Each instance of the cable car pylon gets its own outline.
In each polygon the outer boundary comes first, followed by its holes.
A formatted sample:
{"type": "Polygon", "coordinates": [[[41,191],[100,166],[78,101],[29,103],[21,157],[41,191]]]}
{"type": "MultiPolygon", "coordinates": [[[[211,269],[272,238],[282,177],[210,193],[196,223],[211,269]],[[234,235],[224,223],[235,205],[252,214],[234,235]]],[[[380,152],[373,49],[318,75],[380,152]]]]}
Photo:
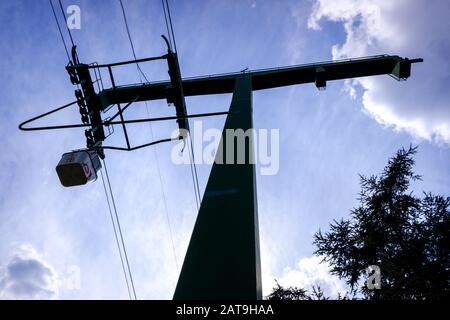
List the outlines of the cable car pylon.
{"type": "MultiPolygon", "coordinates": [[[[252,110],[252,91],[261,90],[313,82],[318,89],[325,89],[328,81],[380,75],[389,75],[398,80],[405,80],[411,76],[411,65],[424,59],[409,59],[394,55],[384,55],[259,70],[254,70],[182,79],[177,54],[172,51],[169,42],[163,37],[169,49],[165,55],[106,64],[86,64],[79,62],[76,47],[72,46],[72,60],[66,67],[71,83],[80,87],[75,92],[75,101],[25,121],[19,125],[19,129],[26,131],[79,128],[85,128],[86,148],[66,153],[58,164],[57,171],[63,185],[69,186],[80,185],[94,179],[100,167],[97,157],[104,160],[106,150],[131,151],[157,144],[174,140],[170,138],[153,141],[133,147],[127,129],[127,125],[146,122],[176,120],[179,130],[177,139],[186,139],[189,132],[188,119],[209,116],[228,115],[223,129],[253,129],[252,110]],[[170,79],[166,81],[116,86],[113,70],[116,66],[166,60],[170,79]],[[188,114],[184,97],[217,94],[232,93],[232,101],[228,111],[197,114],[188,114]],[[134,102],[157,100],[164,99],[175,106],[175,116],[125,120],[125,114],[134,102]],[[27,127],[30,123],[74,105],[78,106],[82,123],[34,127],[27,127]],[[122,126],[126,146],[109,146],[104,144],[114,125],[122,126]],[[109,89],[103,87],[102,72],[107,71],[112,85],[109,89]],[[102,115],[115,105],[118,111],[109,119],[104,119],[102,115]]],[[[252,142],[245,145],[245,164],[214,163],[206,187],[173,298],[177,299],[246,299],[257,300],[262,298],[260,257],[255,169],[252,142]]],[[[226,146],[226,134],[221,137],[220,145],[226,146]]]]}

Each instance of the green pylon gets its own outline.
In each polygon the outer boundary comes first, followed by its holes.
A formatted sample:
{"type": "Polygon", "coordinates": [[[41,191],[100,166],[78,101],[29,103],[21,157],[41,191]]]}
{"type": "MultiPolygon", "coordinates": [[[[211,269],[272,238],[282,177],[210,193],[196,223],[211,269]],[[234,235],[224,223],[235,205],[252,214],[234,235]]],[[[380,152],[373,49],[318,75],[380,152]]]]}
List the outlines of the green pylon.
{"type": "MultiPolygon", "coordinates": [[[[226,134],[226,129],[241,129],[245,131],[253,128],[252,113],[252,87],[251,78],[244,74],[236,79],[234,91],[231,104],[214,164],[211,171],[205,192],[188,248],[174,295],[174,299],[262,299],[260,256],[256,189],[255,166],[250,159],[254,159],[253,137],[246,140],[245,149],[245,164],[236,164],[237,153],[236,148],[237,139],[226,134]],[[234,163],[227,165],[227,139],[234,139],[234,163]]],[[[228,158],[230,158],[230,150],[228,150],[228,158]]]]}

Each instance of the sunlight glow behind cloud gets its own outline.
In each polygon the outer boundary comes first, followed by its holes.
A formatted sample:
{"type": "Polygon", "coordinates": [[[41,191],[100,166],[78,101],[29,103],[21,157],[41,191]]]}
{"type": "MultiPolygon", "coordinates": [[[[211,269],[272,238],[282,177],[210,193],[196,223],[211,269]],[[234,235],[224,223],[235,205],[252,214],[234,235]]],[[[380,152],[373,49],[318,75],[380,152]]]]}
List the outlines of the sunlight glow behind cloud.
{"type": "Polygon", "coordinates": [[[305,289],[311,294],[313,286],[317,287],[318,285],[324,292],[325,296],[331,299],[337,299],[338,295],[344,296],[349,290],[344,281],[335,276],[331,275],[329,267],[326,263],[320,263],[324,257],[314,256],[300,258],[294,268],[289,267],[284,269],[282,275],[277,280],[279,284],[286,288],[292,286],[305,289]]]}
{"type": "Polygon", "coordinates": [[[450,109],[448,104],[450,93],[444,86],[449,80],[449,66],[447,52],[450,47],[447,32],[450,28],[450,21],[446,18],[450,13],[450,5],[438,1],[432,2],[420,0],[411,2],[402,0],[396,1],[377,0],[373,1],[365,0],[361,1],[349,0],[336,1],[332,0],[317,0],[308,21],[308,28],[316,30],[321,30],[320,22],[326,20],[343,24],[346,35],[345,42],[332,47],[333,60],[378,54],[396,54],[413,58],[423,57],[426,61],[421,65],[413,65],[412,76],[408,81],[408,86],[401,86],[386,77],[374,78],[364,78],[346,82],[351,95],[355,98],[355,88],[363,88],[362,99],[365,110],[380,123],[398,130],[405,130],[417,138],[422,138],[439,143],[450,143],[450,109]]]}
{"type": "Polygon", "coordinates": [[[0,269],[0,299],[45,299],[56,298],[58,294],[58,284],[57,280],[58,276],[53,267],[49,265],[37,251],[30,245],[21,245],[16,251],[8,263],[0,269]]]}

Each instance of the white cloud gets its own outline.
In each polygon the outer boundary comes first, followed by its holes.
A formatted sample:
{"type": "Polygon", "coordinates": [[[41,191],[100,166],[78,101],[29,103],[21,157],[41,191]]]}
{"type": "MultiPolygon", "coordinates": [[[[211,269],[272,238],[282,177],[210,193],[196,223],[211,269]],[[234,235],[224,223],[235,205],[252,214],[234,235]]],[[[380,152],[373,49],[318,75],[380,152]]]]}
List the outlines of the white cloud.
{"type": "MultiPolygon", "coordinates": [[[[448,60],[450,45],[448,34],[450,27],[450,5],[448,1],[434,1],[418,0],[414,1],[398,0],[394,1],[376,0],[316,0],[308,22],[308,28],[321,30],[320,21],[327,20],[343,24],[346,36],[345,42],[332,46],[332,55],[334,59],[380,54],[392,54],[414,58],[421,57],[425,59],[425,64],[413,65],[412,76],[406,83],[395,83],[388,77],[379,77],[363,78],[353,81],[347,81],[345,85],[355,87],[362,86],[362,100],[365,110],[380,123],[392,127],[397,130],[405,130],[417,138],[422,138],[439,143],[450,143],[450,92],[446,87],[450,79],[450,64],[448,60]]],[[[355,94],[354,90],[348,88],[350,94],[355,94]]]]}
{"type": "Polygon", "coordinates": [[[56,298],[58,294],[58,287],[57,274],[55,271],[31,245],[21,245],[6,265],[0,268],[0,299],[47,299],[56,298]]]}
{"type": "Polygon", "coordinates": [[[338,294],[345,295],[349,290],[344,281],[339,279],[339,278],[330,274],[330,268],[326,262],[322,263],[321,262],[323,258],[318,256],[313,256],[309,257],[305,257],[300,259],[294,268],[289,267],[285,268],[280,276],[276,277],[276,279],[281,286],[286,287],[296,287],[306,289],[310,294],[313,286],[320,286],[324,291],[325,296],[330,297],[330,299],[337,299],[338,294]]]}

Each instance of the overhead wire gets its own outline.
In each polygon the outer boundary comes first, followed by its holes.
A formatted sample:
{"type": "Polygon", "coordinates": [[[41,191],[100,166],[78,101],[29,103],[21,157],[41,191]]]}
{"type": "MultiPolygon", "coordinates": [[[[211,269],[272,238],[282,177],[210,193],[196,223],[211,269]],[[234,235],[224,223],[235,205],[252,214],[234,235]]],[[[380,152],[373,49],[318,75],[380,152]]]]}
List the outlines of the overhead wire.
{"type": "MultiPolygon", "coordinates": [[[[188,143],[188,149],[190,164],[191,175],[193,183],[194,193],[195,200],[197,209],[197,212],[200,208],[200,203],[199,198],[200,198],[198,194],[198,189],[196,185],[195,178],[195,172],[193,168],[193,165],[194,161],[192,157],[192,153],[191,151],[192,147],[192,143],[188,143]]],[[[190,134],[188,138],[190,141],[191,139],[190,134]]]]}
{"type": "MultiPolygon", "coordinates": [[[[159,178],[161,189],[165,214],[169,232],[171,243],[174,259],[177,273],[179,273],[179,268],[177,259],[176,250],[173,237],[173,233],[171,225],[171,221],[168,213],[168,209],[167,204],[163,181],[162,179],[162,175],[160,170],[159,161],[157,153],[157,149],[156,145],[153,149],[153,152],[159,178]]],[[[152,141],[154,138],[153,131],[151,123],[147,123],[150,131],[152,141]]],[[[149,110],[147,105],[146,103],[146,108],[147,116],[150,116],[149,110]]]]}
{"type": "Polygon", "coordinates": [[[199,186],[197,170],[196,165],[195,157],[192,139],[190,134],[189,138],[190,142],[190,156],[192,157],[191,162],[191,166],[193,167],[195,183],[194,182],[194,187],[196,188],[198,200],[198,209],[197,207],[198,211],[201,203],[201,195],[199,186]]]}
{"type": "Polygon", "coordinates": [[[62,2],[63,1],[59,0],[59,4],[62,14],[64,18],[66,28],[68,32],[72,45],[73,46],[75,46],[71,31],[70,30],[70,29],[67,24],[66,15],[63,8],[62,2]]]}
{"type": "Polygon", "coordinates": [[[114,216],[113,215],[111,206],[105,181],[103,174],[104,173],[100,170],[103,185],[107,202],[110,216],[113,228],[117,246],[119,253],[122,267],[127,287],[128,293],[130,300],[132,299],[131,290],[130,285],[128,279],[127,270],[125,266],[121,248],[118,235],[117,233],[116,224],[114,220],[114,216]]]}
{"type": "Polygon", "coordinates": [[[173,42],[174,46],[175,52],[179,52],[177,50],[176,43],[172,21],[170,11],[170,7],[168,1],[169,0],[164,0],[166,1],[166,5],[168,14],[170,27],[172,35],[173,42]]]}
{"type": "MultiPolygon", "coordinates": [[[[111,184],[105,160],[103,158],[103,164],[105,169],[106,177],[110,195],[108,196],[105,180],[102,171],[101,175],[109,212],[119,253],[120,259],[126,282],[128,294],[130,299],[137,299],[137,297],[132,274],[127,252],[121,227],[119,217],[111,184]],[[110,207],[112,202],[112,208],[110,207]],[[114,216],[112,212],[112,211],[114,211],[114,216]]],[[[71,59],[69,53],[56,13],[52,0],[49,0],[53,15],[55,19],[58,29],[69,63],[71,63],[71,59]]],[[[66,17],[61,0],[59,0],[59,6],[65,22],[66,27],[72,46],[75,47],[75,44],[69,26],[68,28],[66,17]]]]}
{"type": "MultiPolygon", "coordinates": [[[[66,45],[62,31],[59,25],[53,5],[52,0],[49,0],[52,7],[52,10],[56,20],[57,20],[58,27],[61,37],[63,41],[67,57],[69,62],[68,63],[70,66],[73,62],[75,65],[76,61],[72,61],[72,60],[69,54],[68,49],[66,45]]],[[[59,0],[59,7],[60,7],[63,18],[64,23],[66,27],[66,29],[69,35],[72,46],[72,49],[76,47],[69,26],[68,28],[67,20],[63,7],[61,0],[59,0]]],[[[77,89],[80,89],[80,85],[77,83],[76,85],[77,89]]],[[[77,60],[77,57],[73,58],[77,60]]]]}
{"type": "MultiPolygon", "coordinates": [[[[179,273],[179,269],[176,252],[170,218],[169,216],[167,203],[162,176],[160,168],[159,163],[156,147],[153,150],[154,156],[161,189],[165,214],[168,227],[171,244],[173,254],[177,273],[179,273]]],[[[134,59],[137,60],[136,54],[133,43],[130,30],[128,26],[125,9],[122,0],[119,0],[121,7],[126,29],[132,52],[134,59]]],[[[143,83],[142,76],[148,82],[149,82],[145,74],[141,69],[138,63],[136,63],[137,68],[139,72],[140,83],[143,83]]],[[[154,138],[153,131],[151,123],[148,123],[152,141],[154,138]]],[[[146,112],[148,117],[150,117],[149,107],[148,106],[147,101],[145,101],[146,112]]]]}
{"type": "MultiPolygon", "coordinates": [[[[137,60],[137,58],[133,42],[131,36],[126,15],[124,6],[122,0],[119,0],[123,16],[126,29],[130,45],[131,45],[131,47],[134,59],[137,60]]],[[[149,81],[144,73],[141,69],[139,63],[136,63],[136,65],[141,75],[142,75],[148,84],[149,81]]]]}
{"type": "MultiPolygon", "coordinates": [[[[111,207],[111,205],[108,194],[103,173],[100,171],[106,198],[112,224],[121,262],[122,268],[124,275],[126,283],[128,294],[130,299],[132,299],[131,291],[133,291],[134,296],[136,300],[136,295],[132,278],[131,272],[126,254],[126,250],[121,231],[120,224],[114,199],[111,186],[108,175],[106,169],[106,165],[104,161],[105,171],[107,175],[108,183],[110,192],[110,196],[112,200],[114,207],[116,219],[115,223],[114,218],[111,207]],[[119,228],[119,230],[123,249],[125,256],[132,288],[130,288],[130,282],[129,282],[123,256],[116,227],[116,222],[119,228]]],[[[65,41],[52,1],[53,0],[49,0],[51,7],[61,38],[69,63],[71,62],[70,56],[65,41]]],[[[68,29],[72,44],[74,45],[73,39],[71,35],[70,30],[68,29]]],[[[65,17],[61,2],[59,1],[60,6],[64,17],[65,17]]]]}
{"type": "Polygon", "coordinates": [[[120,243],[121,243],[124,255],[124,260],[127,267],[128,274],[130,281],[131,290],[133,294],[134,299],[137,300],[137,297],[133,279],[130,265],[127,252],[121,227],[117,209],[113,192],[106,164],[106,160],[102,159],[103,164],[105,169],[106,179],[108,186],[110,194],[112,206],[114,211],[115,220],[117,224],[118,235],[120,236],[120,243]]]}
{"type": "Polygon", "coordinates": [[[67,46],[61,29],[58,18],[57,17],[54,6],[52,2],[52,0],[49,0],[53,14],[54,17],[57,25],[62,42],[68,59],[70,63],[71,60],[67,46]]]}
{"type": "MultiPolygon", "coordinates": [[[[192,136],[191,136],[189,132],[189,145],[190,143],[189,153],[191,172],[194,188],[195,195],[196,199],[197,209],[198,211],[201,203],[201,196],[196,165],[192,136]]],[[[177,49],[176,42],[173,25],[170,10],[170,6],[168,0],[162,0],[163,7],[164,13],[169,39],[172,38],[175,51],[177,54],[177,49]],[[168,30],[170,25],[170,31],[168,30]],[[166,14],[166,9],[167,11],[167,17],[166,14]]],[[[187,120],[189,124],[189,119],[187,119],[187,120]]]]}
{"type": "Polygon", "coordinates": [[[165,4],[165,0],[161,0],[162,5],[163,9],[165,22],[167,33],[169,40],[169,48],[172,52],[172,39],[171,34],[169,28],[168,20],[167,15],[165,4]]]}

